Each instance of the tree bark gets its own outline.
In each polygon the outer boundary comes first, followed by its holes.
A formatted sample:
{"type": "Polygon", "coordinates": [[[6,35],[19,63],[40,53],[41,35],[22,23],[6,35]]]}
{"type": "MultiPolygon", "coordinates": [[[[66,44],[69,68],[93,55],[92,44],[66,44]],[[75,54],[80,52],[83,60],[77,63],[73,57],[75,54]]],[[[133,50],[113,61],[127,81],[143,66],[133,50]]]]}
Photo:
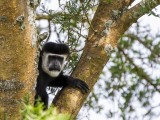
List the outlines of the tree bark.
{"type": "Polygon", "coordinates": [[[0,119],[2,120],[7,118],[10,120],[15,120],[20,119],[19,109],[20,105],[18,102],[21,101],[24,96],[27,95],[31,96],[31,100],[33,100],[34,92],[34,88],[36,76],[36,64],[35,59],[37,55],[36,52],[36,47],[35,42],[36,38],[34,20],[34,15],[33,10],[27,5],[29,4],[27,0],[0,0],[0,54],[1,52],[0,61],[0,119]]]}
{"type": "MultiPolygon", "coordinates": [[[[139,15],[133,16],[133,11],[141,13],[140,12],[142,6],[137,7],[138,5],[129,10],[124,9],[127,8],[134,1],[132,0],[122,0],[117,2],[117,0],[112,0],[111,4],[105,0],[101,0],[99,4],[95,14],[92,21],[85,47],[81,58],[76,69],[73,74],[73,76],[82,79],[90,86],[90,92],[97,81],[103,69],[103,68],[108,61],[110,56],[110,51],[105,52],[104,48],[107,47],[113,49],[117,46],[119,38],[124,34],[124,33],[131,25],[132,24],[137,21],[137,19],[155,7],[160,4],[160,0],[152,1],[153,2],[157,4],[151,5],[150,10],[146,11],[142,14],[137,14],[139,15]],[[102,32],[106,29],[105,26],[108,21],[113,21],[112,25],[108,28],[108,32],[104,36],[102,32]],[[114,16],[113,12],[118,10],[122,12],[117,16],[114,16]]],[[[88,95],[89,94],[82,94],[77,88],[77,90],[68,87],[68,88],[63,89],[57,97],[55,101],[54,101],[56,105],[60,112],[65,113],[69,113],[73,119],[76,117],[85,100],[88,95]]],[[[148,1],[146,0],[147,1],[142,1],[144,2],[148,1]]]]}

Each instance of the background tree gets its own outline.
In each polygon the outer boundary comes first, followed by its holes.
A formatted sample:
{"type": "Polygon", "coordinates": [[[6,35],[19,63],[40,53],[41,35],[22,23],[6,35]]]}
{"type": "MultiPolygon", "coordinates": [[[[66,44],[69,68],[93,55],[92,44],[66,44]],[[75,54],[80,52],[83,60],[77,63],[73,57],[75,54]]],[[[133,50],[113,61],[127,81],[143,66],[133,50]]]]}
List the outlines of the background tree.
{"type": "Polygon", "coordinates": [[[1,55],[0,60],[0,119],[7,119],[7,116],[10,120],[14,120],[19,119],[19,109],[18,102],[22,99],[24,95],[28,94],[30,96],[31,100],[33,100],[34,90],[36,75],[36,68],[35,60],[37,55],[36,48],[36,39],[37,41],[34,21],[34,15],[33,10],[29,7],[29,3],[25,0],[21,1],[22,0],[1,0],[0,3],[0,51],[1,55]]]}
{"type": "MultiPolygon", "coordinates": [[[[73,76],[81,79],[85,81],[89,85],[91,90],[97,81],[101,73],[103,68],[107,62],[110,57],[114,55],[113,64],[110,68],[112,75],[112,79],[105,82],[106,88],[109,94],[105,95],[105,97],[115,99],[117,99],[113,96],[117,94],[114,93],[119,90],[125,102],[120,102],[121,117],[124,119],[127,119],[126,113],[130,112],[133,105],[130,102],[134,92],[138,86],[139,80],[143,79],[146,83],[146,85],[150,85],[157,91],[159,90],[158,83],[153,83],[157,80],[150,78],[146,71],[144,71],[142,66],[135,65],[134,59],[126,52],[132,50],[132,47],[135,43],[132,41],[141,41],[141,44],[147,44],[146,46],[152,50],[147,43],[147,36],[145,40],[132,34],[128,34],[122,38],[122,36],[127,29],[139,18],[146,13],[157,15],[153,12],[150,11],[160,4],[159,0],[144,0],[138,4],[134,6],[130,6],[135,0],[124,0],[118,1],[114,0],[86,1],[70,0],[72,1],[59,1],[59,10],[55,11],[47,7],[47,0],[42,2],[42,4],[38,7],[36,20],[46,19],[48,22],[48,28],[42,28],[40,22],[37,22],[38,30],[38,34],[44,33],[45,31],[49,31],[49,35],[46,41],[47,41],[51,38],[53,38],[52,35],[56,36],[57,42],[63,42],[67,43],[70,47],[71,51],[71,55],[70,59],[69,64],[66,65],[66,73],[72,73],[73,76]],[[133,76],[132,81],[135,81],[131,84],[126,84],[124,76],[129,74],[131,70],[133,76]],[[111,54],[115,47],[119,48],[116,53],[111,54]],[[121,39],[120,43],[118,45],[118,39],[121,39]],[[94,17],[92,16],[95,11],[94,17]],[[76,69],[72,69],[76,67],[76,69]]],[[[82,95],[79,91],[72,88],[67,88],[62,90],[60,94],[56,99],[56,105],[61,112],[67,112],[71,114],[73,118],[77,115],[81,107],[87,96],[88,95],[82,95]]],[[[28,7],[32,7],[32,9],[28,9],[27,13],[37,7],[37,1],[31,1],[28,3],[28,7]]],[[[22,2],[14,0],[13,4],[7,6],[15,8],[15,3],[23,3],[23,5],[26,5],[26,1],[22,2]]],[[[36,67],[34,66],[30,66],[29,73],[33,73],[32,77],[35,81],[35,72],[31,71],[36,67]]],[[[30,91],[32,90],[27,90],[21,94],[15,93],[12,95],[19,95],[17,99],[22,98],[22,97],[26,91],[30,91]]],[[[26,59],[24,60],[29,61],[24,64],[30,65],[34,63],[34,58],[32,62],[26,59]]],[[[18,56],[18,58],[24,58],[28,57],[29,52],[28,54],[21,54],[24,57],[18,56]]],[[[5,108],[5,112],[11,110],[9,109],[16,105],[11,103],[12,107],[5,108]]],[[[15,58],[10,59],[14,65],[20,65],[12,60],[17,59],[15,58]]],[[[10,51],[14,51],[10,44],[5,43],[6,46],[10,46],[10,51]]],[[[23,29],[23,24],[18,19],[18,23],[23,29]]],[[[93,98],[97,99],[95,94],[93,93],[90,100],[93,98]]],[[[21,88],[23,89],[28,88],[27,83],[21,88]]],[[[8,79],[1,75],[3,82],[8,79]]],[[[151,62],[153,58],[157,59],[157,56],[151,56],[151,62]]],[[[116,113],[112,110],[109,114],[113,115],[116,113]]],[[[30,46],[28,50],[32,49],[31,45],[25,44],[23,45],[30,46]]],[[[140,53],[133,49],[132,53],[140,53]]],[[[33,50],[33,55],[29,55],[35,58],[35,53],[33,50]]],[[[146,95],[138,91],[138,95],[146,95]]],[[[2,92],[2,96],[6,96],[6,92],[2,92]]],[[[12,70],[15,71],[12,67],[11,72],[7,74],[12,75],[12,70]]],[[[5,46],[3,56],[6,51],[7,47],[5,46]]],[[[1,22],[4,22],[4,17],[2,16],[1,22]]],[[[19,48],[18,43],[13,46],[19,48]]],[[[4,14],[4,10],[0,10],[3,12],[4,16],[9,16],[4,14]]],[[[13,14],[14,18],[13,22],[17,18],[13,14]]],[[[41,38],[41,34],[38,37],[39,41],[41,38]]],[[[33,81],[30,82],[31,86],[33,86],[33,81]]],[[[24,39],[20,39],[24,44],[24,39]]],[[[0,62],[2,65],[4,66],[4,62],[0,62]]],[[[25,29],[26,33],[30,30],[25,29]]],[[[5,0],[1,6],[4,6],[5,0]]],[[[25,81],[24,79],[20,79],[20,81],[25,81]]],[[[22,72],[16,71],[17,74],[22,72]]],[[[32,40],[28,39],[27,41],[29,42],[32,40]]],[[[28,15],[23,15],[27,17],[28,19],[28,15]]],[[[10,68],[8,67],[6,65],[5,68],[10,68]]],[[[9,94],[12,90],[8,91],[9,94]]],[[[23,9],[23,13],[26,9],[23,9]]],[[[8,69],[4,73],[8,72],[8,69]]],[[[144,92],[146,93],[148,89],[144,92]]],[[[3,25],[4,28],[4,24],[0,24],[3,25]]],[[[158,46],[158,42],[156,45],[158,46]]],[[[3,59],[0,60],[4,61],[3,59]]]]}

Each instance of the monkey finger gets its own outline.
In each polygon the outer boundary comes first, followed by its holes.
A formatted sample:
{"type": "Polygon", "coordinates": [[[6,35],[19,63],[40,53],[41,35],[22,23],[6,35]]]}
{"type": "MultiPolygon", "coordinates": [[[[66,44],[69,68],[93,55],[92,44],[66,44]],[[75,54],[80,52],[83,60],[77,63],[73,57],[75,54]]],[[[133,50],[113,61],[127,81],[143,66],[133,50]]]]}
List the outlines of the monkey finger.
{"type": "Polygon", "coordinates": [[[81,90],[83,93],[88,93],[89,89],[87,85],[86,87],[86,83],[84,86],[84,84],[80,84],[81,90]]]}
{"type": "Polygon", "coordinates": [[[89,91],[89,86],[83,81],[81,81],[81,85],[84,86],[85,89],[89,91]]]}

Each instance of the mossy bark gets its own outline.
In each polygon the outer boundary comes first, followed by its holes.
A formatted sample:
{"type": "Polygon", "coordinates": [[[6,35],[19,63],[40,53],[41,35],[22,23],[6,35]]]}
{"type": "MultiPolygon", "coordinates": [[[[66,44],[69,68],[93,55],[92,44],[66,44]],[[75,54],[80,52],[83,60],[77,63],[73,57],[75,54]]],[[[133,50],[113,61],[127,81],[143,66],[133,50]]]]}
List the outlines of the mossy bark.
{"type": "Polygon", "coordinates": [[[31,100],[33,100],[34,92],[34,87],[36,76],[36,66],[35,62],[36,54],[36,47],[33,41],[35,41],[36,35],[34,31],[34,14],[32,10],[28,5],[27,0],[0,0],[0,54],[1,52],[0,61],[0,118],[1,120],[5,119],[5,115],[7,118],[11,120],[15,120],[20,119],[19,110],[19,106],[18,101],[21,101],[24,96],[26,95],[30,95],[31,100]],[[32,17],[31,19],[31,15],[32,13],[32,17]]]}

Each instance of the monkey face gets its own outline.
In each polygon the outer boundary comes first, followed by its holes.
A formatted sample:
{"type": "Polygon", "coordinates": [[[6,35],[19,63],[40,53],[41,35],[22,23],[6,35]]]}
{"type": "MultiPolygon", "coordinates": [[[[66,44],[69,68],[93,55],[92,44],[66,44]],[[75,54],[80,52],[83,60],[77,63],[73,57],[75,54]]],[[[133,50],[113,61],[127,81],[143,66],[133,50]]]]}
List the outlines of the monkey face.
{"type": "Polygon", "coordinates": [[[42,68],[46,73],[52,77],[57,77],[63,69],[65,64],[64,64],[66,60],[67,56],[68,55],[63,55],[48,53],[43,53],[42,60],[42,68]]]}

